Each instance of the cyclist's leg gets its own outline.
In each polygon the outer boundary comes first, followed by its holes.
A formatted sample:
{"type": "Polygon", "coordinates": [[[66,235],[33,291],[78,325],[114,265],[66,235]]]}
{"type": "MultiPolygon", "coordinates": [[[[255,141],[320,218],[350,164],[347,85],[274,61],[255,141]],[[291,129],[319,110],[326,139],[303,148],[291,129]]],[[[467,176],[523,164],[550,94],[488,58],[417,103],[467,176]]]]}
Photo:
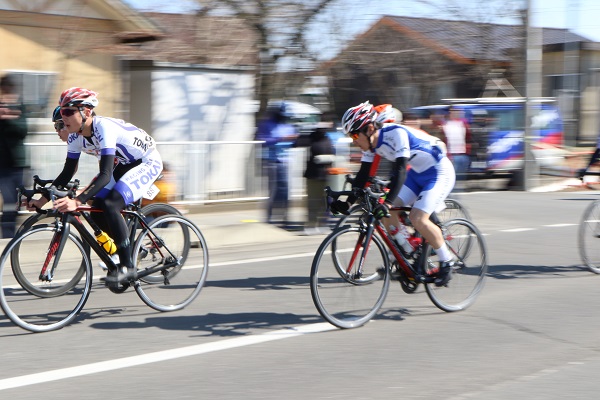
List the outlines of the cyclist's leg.
{"type": "Polygon", "coordinates": [[[135,279],[135,270],[132,258],[132,243],[130,243],[129,232],[125,221],[120,212],[126,205],[135,201],[142,197],[147,191],[162,171],[163,166],[162,159],[156,150],[142,159],[140,163],[129,169],[119,177],[115,176],[118,180],[104,202],[105,206],[104,213],[107,220],[113,227],[115,241],[122,266],[127,267],[127,274],[118,276],[118,280],[128,280],[135,279]]]}
{"type": "MultiPolygon", "coordinates": [[[[415,191],[413,190],[414,186],[411,182],[413,181],[414,177],[414,171],[410,170],[407,173],[406,179],[401,188],[397,198],[393,199],[392,203],[394,207],[399,207],[408,206],[414,203],[417,198],[415,191]]],[[[387,230],[390,231],[390,225],[399,226],[400,224],[399,215],[401,211],[390,211],[391,218],[387,218],[382,220],[383,223],[387,230]]]]}
{"type": "Polygon", "coordinates": [[[102,202],[103,218],[106,224],[111,227],[110,234],[116,245],[121,265],[127,268],[133,268],[133,263],[131,259],[131,245],[129,237],[129,232],[125,221],[121,213],[121,212],[126,206],[125,200],[119,191],[117,191],[115,187],[102,202]]]}
{"type": "Polygon", "coordinates": [[[436,252],[442,265],[441,266],[444,271],[440,275],[440,284],[445,284],[450,276],[445,276],[444,272],[449,270],[446,264],[452,260],[452,254],[446,245],[441,231],[437,225],[430,220],[430,216],[446,198],[454,186],[455,180],[455,174],[451,162],[444,157],[437,166],[418,175],[417,179],[421,184],[422,189],[413,205],[410,215],[411,222],[417,231],[419,231],[426,241],[430,243],[436,252]]]}

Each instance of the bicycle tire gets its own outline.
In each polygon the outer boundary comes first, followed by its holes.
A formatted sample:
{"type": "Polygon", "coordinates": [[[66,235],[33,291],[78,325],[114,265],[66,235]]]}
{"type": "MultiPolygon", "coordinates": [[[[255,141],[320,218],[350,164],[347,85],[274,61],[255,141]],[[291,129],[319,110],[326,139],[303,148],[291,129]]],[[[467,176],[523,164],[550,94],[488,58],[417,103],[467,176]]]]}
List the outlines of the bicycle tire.
{"type": "Polygon", "coordinates": [[[69,231],[67,236],[62,236],[63,242],[59,245],[55,226],[51,224],[35,225],[9,242],[0,257],[0,306],[9,319],[18,326],[32,332],[45,332],[60,329],[73,321],[84,306],[90,294],[92,285],[92,270],[91,261],[80,238],[69,231]],[[16,251],[21,252],[19,269],[25,276],[27,282],[35,286],[36,290],[23,286],[17,279],[11,266],[11,254],[16,251]],[[57,266],[52,277],[45,280],[40,279],[41,266],[46,265],[51,266],[54,262],[57,266]],[[73,278],[82,265],[82,259],[85,266],[84,275],[74,283],[73,278]],[[38,295],[46,290],[54,295],[38,295]],[[60,296],[54,294],[61,291],[60,296]]]}
{"type": "Polygon", "coordinates": [[[356,204],[351,207],[348,212],[348,215],[342,215],[335,224],[332,230],[339,228],[346,225],[350,225],[354,226],[358,225],[360,221],[364,219],[368,214],[361,206],[360,204],[356,204]]]}
{"type": "Polygon", "coordinates": [[[449,221],[449,220],[462,218],[470,221],[471,217],[466,207],[456,199],[447,198],[445,201],[445,209],[436,214],[441,222],[449,221]]]}
{"type": "Polygon", "coordinates": [[[152,275],[153,279],[149,281],[145,278],[137,280],[134,285],[136,292],[145,304],[156,310],[165,312],[179,310],[190,304],[199,294],[206,280],[208,269],[208,248],[205,240],[200,230],[193,222],[179,215],[165,215],[157,218],[149,224],[149,229],[144,229],[140,234],[133,249],[138,270],[141,271],[174,262],[173,257],[177,259],[178,263],[172,267],[152,275]],[[196,245],[192,247],[190,237],[196,245]]]}
{"type": "Polygon", "coordinates": [[[596,200],[587,206],[581,218],[578,230],[578,244],[580,257],[584,265],[592,272],[596,274],[600,274],[600,206],[600,200],[596,200]]]}
{"type": "MultiPolygon", "coordinates": [[[[59,296],[67,292],[81,280],[86,271],[85,260],[82,259],[80,266],[71,279],[63,285],[54,287],[52,289],[48,288],[40,289],[36,283],[31,282],[22,269],[20,261],[20,254],[26,254],[26,252],[20,252],[20,241],[14,245],[10,255],[11,264],[14,276],[23,289],[27,290],[29,293],[34,294],[40,297],[54,297],[59,296]]],[[[54,224],[36,224],[18,234],[20,236],[32,229],[33,226],[40,227],[54,227],[54,224]]],[[[82,245],[89,259],[90,249],[89,244],[82,242],[82,245]]],[[[35,276],[31,276],[31,278],[38,278],[35,276]]]]}
{"type": "MultiPolygon", "coordinates": [[[[171,205],[164,203],[151,203],[141,208],[139,212],[144,215],[146,223],[149,223],[155,219],[161,216],[166,215],[178,215],[182,216],[181,212],[175,207],[171,205]]],[[[148,283],[157,283],[161,281],[162,277],[147,276],[147,277],[141,279],[148,283]]],[[[134,229],[141,229],[139,222],[138,221],[134,229]]],[[[188,235],[188,241],[189,239],[189,233],[188,235]]]]}
{"type": "Polygon", "coordinates": [[[60,213],[54,210],[50,209],[45,213],[35,213],[31,215],[20,225],[15,234],[16,237],[22,232],[28,230],[33,226],[41,222],[42,220],[52,218],[60,217],[60,213]]]}
{"type": "Polygon", "coordinates": [[[383,305],[389,289],[390,281],[389,261],[385,245],[378,236],[373,235],[369,247],[366,259],[361,263],[357,261],[362,253],[360,247],[364,247],[364,229],[354,226],[344,226],[335,230],[325,238],[319,247],[312,262],[310,277],[310,284],[312,299],[320,315],[328,322],[340,328],[345,329],[360,327],[372,319],[383,305]],[[341,275],[339,263],[348,266],[341,275]],[[356,267],[362,264],[362,273],[358,275],[356,267]],[[377,279],[372,278],[377,275],[377,279]]]}
{"type": "MultiPolygon", "coordinates": [[[[434,283],[425,283],[426,291],[431,301],[439,308],[447,312],[452,312],[466,309],[474,303],[483,288],[488,268],[486,245],[483,236],[472,222],[464,219],[454,219],[443,223],[442,230],[447,246],[454,254],[456,258],[455,265],[452,269],[452,278],[446,286],[437,287],[434,283]]],[[[425,244],[424,253],[428,255],[426,269],[426,273],[431,273],[438,268],[439,263],[430,244],[425,244]]]]}

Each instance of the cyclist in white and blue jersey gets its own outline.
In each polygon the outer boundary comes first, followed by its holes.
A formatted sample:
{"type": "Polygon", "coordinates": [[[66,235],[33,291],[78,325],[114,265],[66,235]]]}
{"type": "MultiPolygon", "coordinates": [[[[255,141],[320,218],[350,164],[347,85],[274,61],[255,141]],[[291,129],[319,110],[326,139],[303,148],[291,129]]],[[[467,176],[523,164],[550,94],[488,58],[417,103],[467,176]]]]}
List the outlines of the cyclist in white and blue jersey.
{"type": "MultiPolygon", "coordinates": [[[[96,116],[93,110],[98,104],[97,93],[86,89],[76,87],[65,90],[61,95],[59,105],[63,123],[70,133],[67,139],[67,157],[62,171],[52,184],[64,187],[74,176],[82,152],[99,157],[99,173],[83,191],[73,199],[67,198],[58,199],[53,206],[60,212],[74,211],[78,207],[93,198],[93,206],[101,208],[104,212],[91,214],[100,227],[108,233],[115,242],[121,265],[127,269],[115,276],[107,277],[108,281],[121,282],[135,278],[135,270],[131,254],[132,249],[126,224],[120,212],[127,205],[141,198],[148,190],[159,176],[163,168],[163,162],[152,137],[143,130],[131,124],[118,119],[96,116]]],[[[41,207],[49,200],[43,198],[29,202],[31,207],[41,207]]]]}
{"type": "MultiPolygon", "coordinates": [[[[398,215],[388,213],[392,206],[412,206],[409,218],[414,228],[433,246],[440,260],[440,270],[434,282],[438,286],[446,285],[451,278],[450,270],[453,263],[453,256],[444,241],[440,228],[430,220],[430,214],[445,207],[444,201],[454,187],[456,176],[451,162],[446,156],[445,145],[438,139],[417,128],[393,123],[381,123],[373,106],[368,101],[346,111],[342,119],[344,132],[362,149],[361,167],[355,179],[354,186],[362,188],[366,186],[370,173],[371,165],[376,154],[386,158],[393,163],[391,180],[385,202],[378,209],[376,214],[380,217],[391,216],[383,221],[389,230],[390,225],[399,226],[398,215]]],[[[347,212],[353,199],[348,202],[336,201],[332,206],[332,211],[347,212]]]]}

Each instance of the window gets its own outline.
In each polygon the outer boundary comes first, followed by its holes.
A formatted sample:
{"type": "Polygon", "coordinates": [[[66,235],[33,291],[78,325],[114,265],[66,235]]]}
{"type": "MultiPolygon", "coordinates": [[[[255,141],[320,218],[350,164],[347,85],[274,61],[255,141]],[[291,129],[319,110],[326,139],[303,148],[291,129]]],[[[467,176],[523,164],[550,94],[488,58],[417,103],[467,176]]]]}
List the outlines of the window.
{"type": "Polygon", "coordinates": [[[56,74],[49,72],[21,71],[6,71],[17,78],[21,88],[21,96],[26,109],[28,118],[44,118],[49,117],[51,112],[49,104],[51,90],[56,78],[56,74]]]}

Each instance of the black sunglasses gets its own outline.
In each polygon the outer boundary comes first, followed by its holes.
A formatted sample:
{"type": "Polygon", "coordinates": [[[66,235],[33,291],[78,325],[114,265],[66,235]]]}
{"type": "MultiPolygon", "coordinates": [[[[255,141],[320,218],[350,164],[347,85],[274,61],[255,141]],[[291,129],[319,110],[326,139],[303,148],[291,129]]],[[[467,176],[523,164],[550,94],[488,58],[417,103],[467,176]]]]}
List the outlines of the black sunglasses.
{"type": "Polygon", "coordinates": [[[54,123],[54,127],[56,131],[62,130],[65,126],[64,122],[59,120],[54,123]]]}
{"type": "Polygon", "coordinates": [[[61,108],[60,110],[60,114],[64,117],[69,117],[73,115],[78,111],[80,110],[79,108],[73,109],[65,109],[61,108]]]}

